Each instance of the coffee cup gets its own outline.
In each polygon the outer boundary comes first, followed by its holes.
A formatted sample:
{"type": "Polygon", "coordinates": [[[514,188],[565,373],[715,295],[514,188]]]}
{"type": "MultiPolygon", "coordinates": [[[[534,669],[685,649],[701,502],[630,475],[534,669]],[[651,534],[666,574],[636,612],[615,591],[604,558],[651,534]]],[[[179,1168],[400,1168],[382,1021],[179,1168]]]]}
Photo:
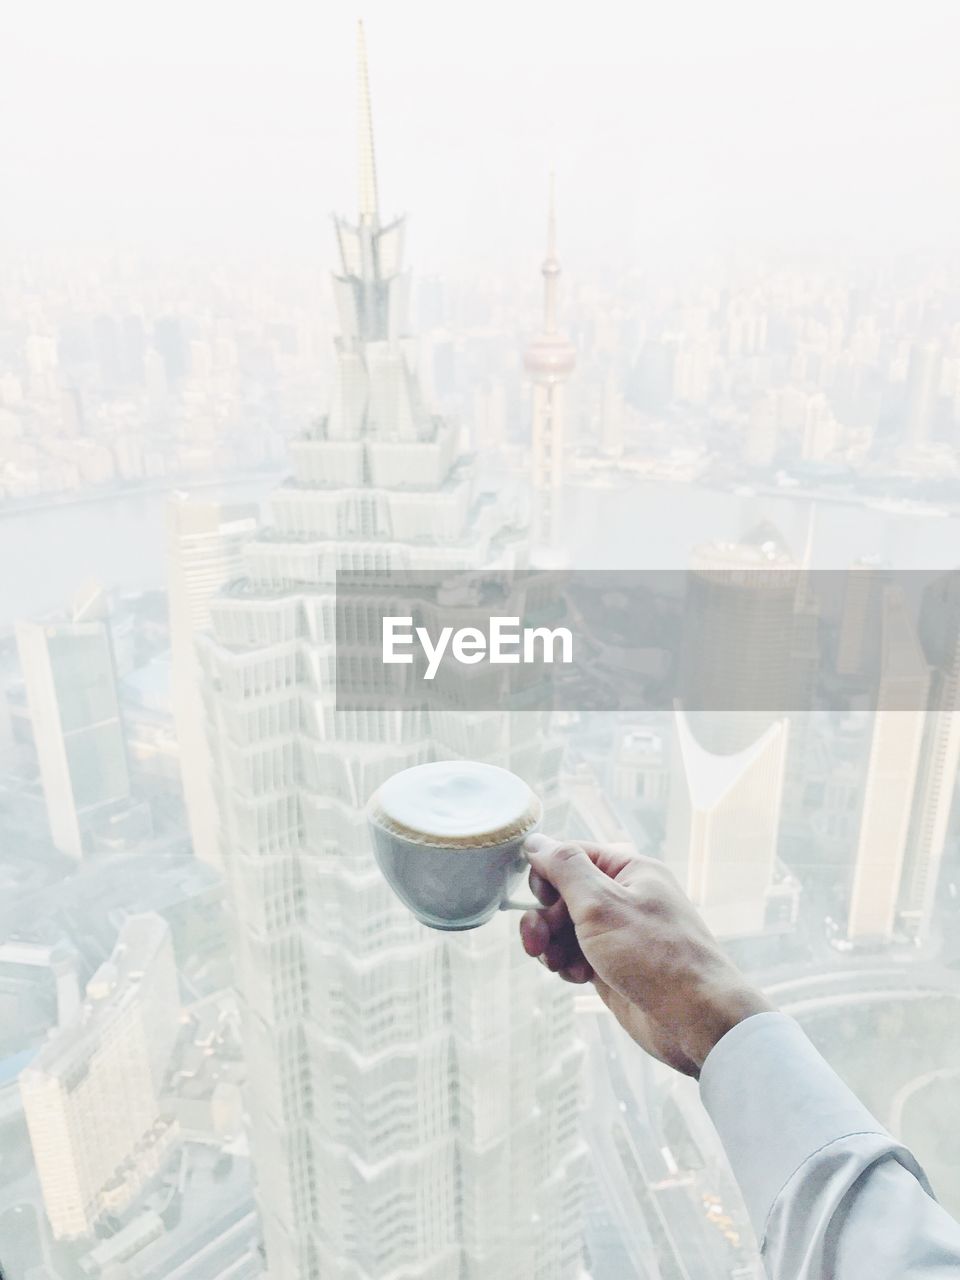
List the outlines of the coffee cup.
{"type": "Polygon", "coordinates": [[[368,801],[367,814],[377,864],[397,897],[424,925],[441,930],[468,930],[482,925],[503,909],[526,909],[540,904],[511,897],[528,866],[522,851],[525,839],[539,828],[543,809],[538,798],[522,779],[499,766],[469,761],[439,761],[402,770],[383,783],[368,801]]]}

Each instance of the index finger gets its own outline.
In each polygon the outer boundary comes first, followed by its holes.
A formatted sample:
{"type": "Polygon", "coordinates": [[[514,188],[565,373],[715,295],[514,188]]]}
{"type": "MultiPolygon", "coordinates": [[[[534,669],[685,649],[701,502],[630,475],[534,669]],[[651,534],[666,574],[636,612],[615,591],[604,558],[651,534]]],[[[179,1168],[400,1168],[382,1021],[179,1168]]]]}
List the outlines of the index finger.
{"type": "MultiPolygon", "coordinates": [[[[618,842],[606,844],[576,840],[576,844],[583,849],[598,868],[612,879],[629,866],[639,860],[639,856],[632,845],[626,842],[618,842]]],[[[538,832],[528,837],[525,843],[525,848],[545,852],[557,847],[563,842],[538,832]]],[[[534,875],[541,884],[550,885],[539,873],[531,871],[530,888],[544,905],[549,905],[556,897],[549,900],[541,895],[534,883],[534,875]]],[[[553,887],[549,886],[554,893],[553,887]]]]}
{"type": "Polygon", "coordinates": [[[550,883],[532,867],[529,873],[529,888],[539,902],[548,908],[559,900],[559,893],[550,883]]]}

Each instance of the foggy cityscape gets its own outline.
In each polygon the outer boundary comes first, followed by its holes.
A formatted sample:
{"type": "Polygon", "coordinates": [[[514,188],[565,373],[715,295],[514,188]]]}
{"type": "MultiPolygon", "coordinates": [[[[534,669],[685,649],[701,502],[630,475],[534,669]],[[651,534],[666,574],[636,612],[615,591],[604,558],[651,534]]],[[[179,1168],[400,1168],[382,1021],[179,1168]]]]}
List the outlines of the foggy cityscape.
{"type": "Polygon", "coordinates": [[[426,929],[396,901],[372,857],[364,810],[369,796],[398,769],[444,759],[499,763],[527,780],[554,836],[630,847],[665,863],[726,950],[923,1165],[944,1208],[960,1215],[960,585],[960,264],[950,240],[960,188],[949,154],[960,104],[945,55],[957,16],[934,2],[907,18],[878,13],[858,94],[854,6],[828,31],[816,10],[803,30],[779,31],[744,4],[742,41],[706,19],[696,35],[604,5],[589,23],[491,12],[472,42],[439,13],[297,14],[284,39],[245,13],[222,45],[210,14],[187,41],[180,11],[154,45],[106,3],[79,32],[69,17],[47,47],[37,17],[25,18],[10,47],[24,59],[3,92],[24,107],[21,137],[0,147],[16,192],[0,218],[0,1260],[5,1280],[762,1280],[764,1267],[744,1202],[692,1080],[673,1074],[631,1042],[591,986],[565,986],[525,956],[509,913],[462,934],[426,929]],[[601,571],[677,570],[686,582],[676,696],[643,709],[535,701],[349,705],[337,672],[336,593],[342,574],[596,572],[594,663],[612,685],[653,687],[653,643],[632,634],[625,602],[601,571]],[[184,92],[164,113],[151,95],[174,67],[184,92]],[[70,120],[70,93],[100,64],[104,76],[70,120]],[[129,134],[111,120],[118,93],[131,95],[129,134]],[[789,66],[764,123],[757,98],[789,66]]]}

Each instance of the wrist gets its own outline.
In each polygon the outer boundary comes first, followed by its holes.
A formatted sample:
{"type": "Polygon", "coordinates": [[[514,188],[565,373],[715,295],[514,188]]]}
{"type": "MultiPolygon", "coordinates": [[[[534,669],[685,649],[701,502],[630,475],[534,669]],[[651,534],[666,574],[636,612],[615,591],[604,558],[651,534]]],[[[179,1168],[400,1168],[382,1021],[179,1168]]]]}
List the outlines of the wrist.
{"type": "Polygon", "coordinates": [[[742,1021],[758,1013],[771,1011],[774,1007],[759,990],[741,981],[732,984],[728,981],[718,983],[714,981],[706,984],[692,1003],[693,1016],[688,1020],[684,1051],[699,1071],[712,1050],[726,1034],[742,1021]]]}

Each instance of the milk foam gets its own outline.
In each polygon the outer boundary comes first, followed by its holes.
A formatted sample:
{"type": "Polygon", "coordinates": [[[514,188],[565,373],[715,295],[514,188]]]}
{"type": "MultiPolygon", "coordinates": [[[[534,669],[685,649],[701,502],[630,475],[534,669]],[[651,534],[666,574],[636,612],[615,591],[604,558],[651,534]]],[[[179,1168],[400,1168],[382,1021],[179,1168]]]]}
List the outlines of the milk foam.
{"type": "Polygon", "coordinates": [[[453,848],[480,848],[511,840],[533,828],[541,817],[541,804],[524,780],[497,766],[467,761],[441,761],[404,770],[387,780],[372,797],[369,807],[370,818],[386,830],[413,842],[453,848]]]}

